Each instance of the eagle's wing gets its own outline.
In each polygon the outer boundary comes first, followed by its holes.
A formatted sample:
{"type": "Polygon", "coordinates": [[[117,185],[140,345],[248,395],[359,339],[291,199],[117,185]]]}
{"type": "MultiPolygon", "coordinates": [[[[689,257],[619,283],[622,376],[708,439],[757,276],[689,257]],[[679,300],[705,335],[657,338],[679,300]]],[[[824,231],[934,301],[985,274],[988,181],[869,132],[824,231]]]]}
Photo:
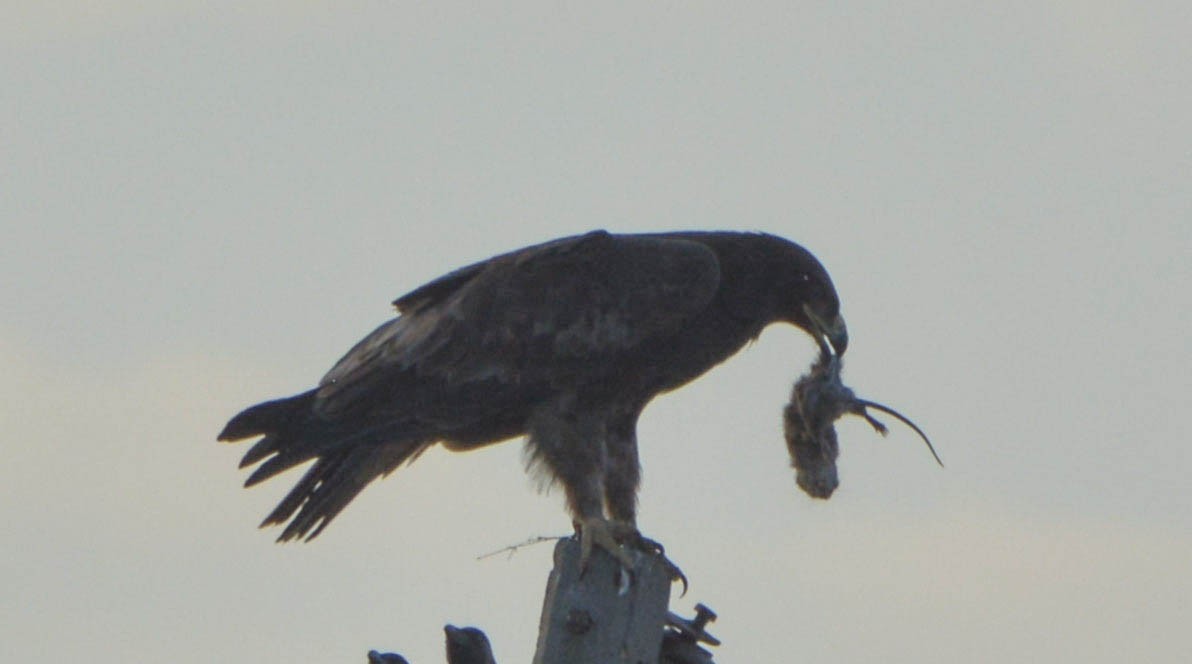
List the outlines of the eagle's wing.
{"type": "Polygon", "coordinates": [[[647,340],[674,332],[710,302],[720,283],[720,268],[715,252],[700,242],[661,235],[616,236],[600,231],[531,247],[462,268],[415,290],[394,302],[403,315],[380,326],[348,352],[321,380],[315,408],[329,416],[371,396],[373,390],[399,374],[433,377],[449,385],[489,379],[505,383],[550,380],[560,372],[573,371],[582,363],[588,370],[647,340]]]}

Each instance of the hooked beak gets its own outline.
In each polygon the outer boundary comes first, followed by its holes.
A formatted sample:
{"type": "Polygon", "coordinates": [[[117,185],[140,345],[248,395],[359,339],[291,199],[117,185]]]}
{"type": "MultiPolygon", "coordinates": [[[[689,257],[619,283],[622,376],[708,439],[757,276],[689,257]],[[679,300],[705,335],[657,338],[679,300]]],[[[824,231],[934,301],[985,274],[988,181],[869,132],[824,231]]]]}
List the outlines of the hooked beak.
{"type": "Polygon", "coordinates": [[[848,336],[847,327],[843,318],[838,315],[831,321],[825,320],[805,304],[803,308],[814,328],[813,335],[823,354],[828,355],[842,356],[846,351],[848,344],[848,336]]]}

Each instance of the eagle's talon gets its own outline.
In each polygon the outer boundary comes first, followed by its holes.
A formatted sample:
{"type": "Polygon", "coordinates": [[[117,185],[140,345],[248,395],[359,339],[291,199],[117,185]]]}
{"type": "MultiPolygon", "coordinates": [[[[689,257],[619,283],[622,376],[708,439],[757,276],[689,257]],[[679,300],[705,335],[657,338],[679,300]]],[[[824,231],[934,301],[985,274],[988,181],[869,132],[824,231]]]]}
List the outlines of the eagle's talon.
{"type": "Polygon", "coordinates": [[[680,596],[685,596],[689,588],[688,579],[681,569],[665,555],[665,547],[655,540],[645,537],[633,525],[620,521],[596,517],[574,523],[581,543],[580,563],[580,576],[585,573],[593,547],[597,545],[609,552],[620,564],[632,582],[635,562],[628,550],[633,549],[659,558],[666,569],[672,582],[679,582],[684,586],[680,596]]]}
{"type": "Polygon", "coordinates": [[[620,542],[637,534],[636,529],[629,525],[609,520],[602,517],[591,517],[575,523],[579,535],[581,547],[580,562],[580,571],[581,577],[586,570],[588,562],[594,546],[598,545],[615,558],[631,574],[634,567],[634,560],[620,542]]]}
{"type": "Polygon", "coordinates": [[[683,589],[681,596],[685,595],[688,589],[688,581],[686,576],[678,566],[666,556],[665,549],[660,542],[644,536],[638,532],[636,537],[635,546],[640,550],[661,558],[663,565],[667,568],[672,582],[678,581],[682,583],[683,589]]]}
{"type": "Polygon", "coordinates": [[[672,583],[676,581],[681,582],[683,587],[680,597],[684,597],[689,589],[688,579],[687,578],[680,568],[667,558],[663,557],[663,563],[667,566],[671,576],[671,581],[672,583]]]}
{"type": "Polygon", "coordinates": [[[662,544],[652,539],[646,537],[638,533],[636,540],[638,548],[654,555],[665,556],[665,550],[662,544]]]}

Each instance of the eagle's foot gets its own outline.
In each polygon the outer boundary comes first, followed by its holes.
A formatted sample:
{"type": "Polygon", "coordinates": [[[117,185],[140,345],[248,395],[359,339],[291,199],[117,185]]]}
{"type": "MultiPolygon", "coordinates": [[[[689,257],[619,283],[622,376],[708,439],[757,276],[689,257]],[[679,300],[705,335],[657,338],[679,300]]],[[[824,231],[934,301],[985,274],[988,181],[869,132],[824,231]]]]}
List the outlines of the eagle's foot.
{"type": "Polygon", "coordinates": [[[636,550],[659,558],[669,573],[672,581],[682,582],[683,588],[682,595],[686,594],[688,587],[688,581],[683,571],[667,557],[663,546],[658,542],[644,536],[631,524],[623,521],[594,517],[575,523],[580,536],[581,549],[580,564],[581,575],[585,570],[593,547],[597,545],[609,552],[622,566],[628,573],[633,571],[635,564],[630,549],[636,550]]]}
{"type": "Polygon", "coordinates": [[[623,542],[636,540],[640,535],[635,527],[627,523],[608,519],[599,516],[584,519],[575,524],[580,536],[581,551],[580,560],[581,575],[586,569],[593,547],[598,545],[609,553],[627,570],[633,570],[634,562],[628,551],[622,546],[623,542]]]}

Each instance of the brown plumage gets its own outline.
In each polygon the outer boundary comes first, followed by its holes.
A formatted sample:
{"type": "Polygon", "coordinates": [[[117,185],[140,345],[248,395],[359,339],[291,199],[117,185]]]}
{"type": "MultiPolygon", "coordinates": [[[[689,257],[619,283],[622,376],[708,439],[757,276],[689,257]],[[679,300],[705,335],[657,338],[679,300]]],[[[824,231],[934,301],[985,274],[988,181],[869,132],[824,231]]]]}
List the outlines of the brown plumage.
{"type": "Polygon", "coordinates": [[[653,397],[687,383],[736,352],[770,323],[787,322],[809,332],[825,352],[843,353],[848,339],[832,281],[818,260],[802,247],[772,235],[724,232],[617,235],[599,231],[513,251],[455,271],[396,300],[400,316],[381,325],[349,351],[312,391],[254,406],[234,417],[218,437],[221,441],[263,436],[244,456],[242,466],[260,464],[246,481],[250,486],[312,459],[314,463],[263,524],[286,524],[279,540],[316,536],[370,482],[411,461],[434,443],[458,452],[526,435],[531,462],[563,487],[574,522],[591,527],[601,544],[608,545],[610,520],[633,530],[640,472],[635,428],[638,416],[653,397]]]}

